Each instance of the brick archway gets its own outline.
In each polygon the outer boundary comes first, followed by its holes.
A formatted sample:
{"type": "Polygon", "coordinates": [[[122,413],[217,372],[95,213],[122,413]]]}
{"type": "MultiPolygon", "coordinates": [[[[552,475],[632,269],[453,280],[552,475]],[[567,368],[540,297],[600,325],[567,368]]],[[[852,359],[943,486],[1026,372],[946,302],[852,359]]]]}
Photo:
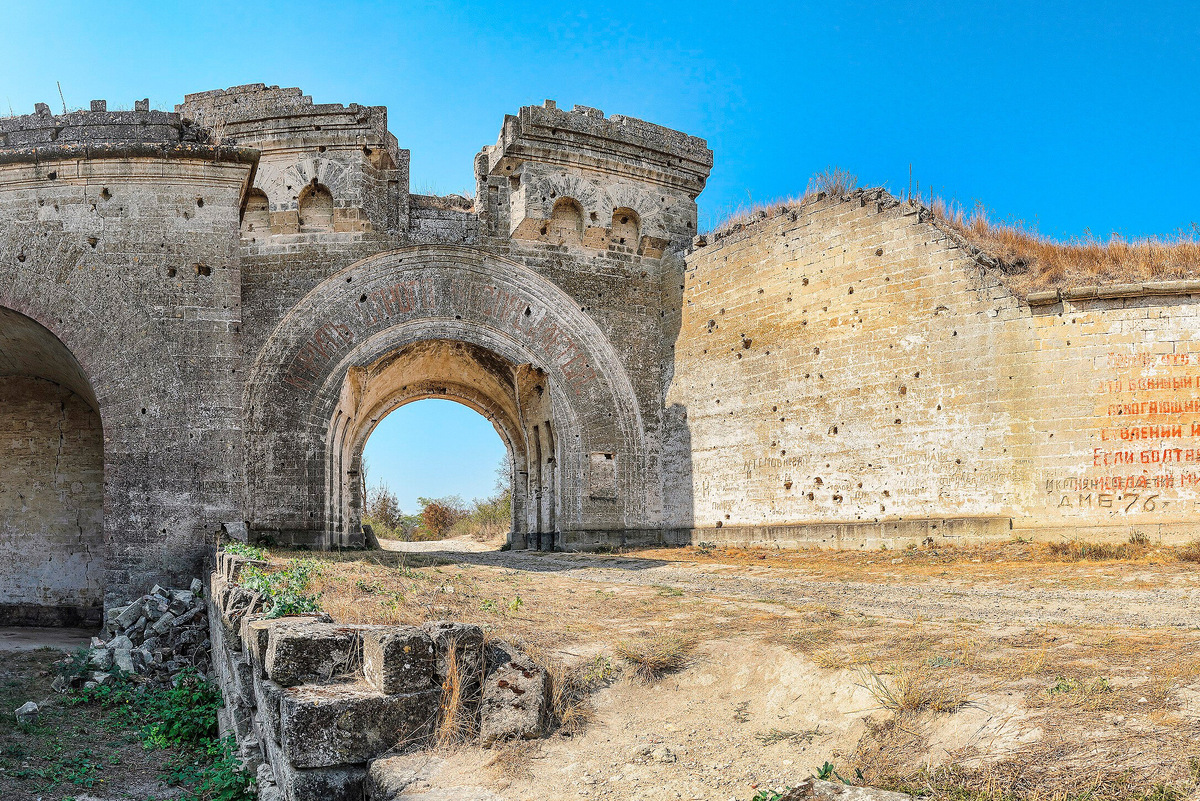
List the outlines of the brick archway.
{"type": "MultiPolygon", "coordinates": [[[[355,455],[342,451],[360,429],[361,379],[389,359],[436,341],[463,346],[509,371],[512,383],[510,398],[493,391],[481,394],[479,404],[498,409],[506,403],[522,408],[503,422],[531,463],[553,463],[553,479],[536,482],[554,513],[528,516],[532,529],[551,526],[559,545],[568,548],[619,542],[626,529],[644,527],[647,516],[645,433],[632,385],[610,340],[565,292],[529,268],[468,248],[420,245],[364,259],[325,280],[284,316],[255,359],[247,392],[247,516],[254,531],[286,541],[324,547],[354,543],[353,522],[342,486],[355,455]],[[533,444],[534,424],[541,442],[540,458],[533,444]],[[551,436],[544,435],[545,421],[550,421],[551,436]]],[[[427,381],[446,388],[471,384],[451,360],[441,368],[393,377],[380,397],[392,397],[410,382],[427,381]]]]}

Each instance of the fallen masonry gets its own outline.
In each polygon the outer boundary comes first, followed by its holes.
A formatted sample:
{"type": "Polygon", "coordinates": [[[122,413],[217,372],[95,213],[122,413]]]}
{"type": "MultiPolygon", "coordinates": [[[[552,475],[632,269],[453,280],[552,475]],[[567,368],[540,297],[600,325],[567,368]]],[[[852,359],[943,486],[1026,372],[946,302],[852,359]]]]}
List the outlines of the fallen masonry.
{"type": "Polygon", "coordinates": [[[185,669],[202,676],[209,675],[211,664],[207,606],[203,594],[203,583],[196,578],[187,589],[165,589],[155,584],[150,593],[126,605],[112,607],[107,611],[104,631],[110,639],[94,637],[87,655],[87,672],[73,676],[63,676],[55,680],[55,689],[62,693],[73,687],[91,687],[108,682],[114,674],[136,675],[153,683],[169,684],[185,669]]]}
{"type": "Polygon", "coordinates": [[[510,644],[487,645],[480,627],[448,621],[429,622],[422,626],[337,625],[323,614],[271,618],[262,598],[237,582],[249,559],[222,551],[210,576],[208,597],[212,668],[227,703],[219,715],[222,734],[234,733],[246,768],[257,772],[260,798],[290,801],[399,801],[409,783],[400,776],[389,778],[393,757],[431,745],[443,731],[479,733],[484,746],[543,735],[547,726],[549,683],[547,672],[510,644]]]}

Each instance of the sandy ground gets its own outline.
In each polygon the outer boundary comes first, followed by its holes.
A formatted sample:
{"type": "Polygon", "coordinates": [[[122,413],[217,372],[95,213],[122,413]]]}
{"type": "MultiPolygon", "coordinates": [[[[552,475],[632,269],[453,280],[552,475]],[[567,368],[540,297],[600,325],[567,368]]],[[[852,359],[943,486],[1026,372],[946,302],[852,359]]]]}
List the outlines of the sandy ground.
{"type": "Polygon", "coordinates": [[[1048,564],[1033,558],[1013,563],[1009,551],[982,551],[933,557],[927,554],[794,554],[665,550],[617,555],[501,552],[467,539],[428,543],[385,542],[385,548],[444,561],[436,575],[460,579],[475,598],[519,592],[530,608],[496,625],[554,629],[571,642],[559,652],[566,659],[586,660],[611,652],[615,639],[645,631],[681,629],[715,618],[686,669],[648,685],[624,677],[593,694],[593,721],[575,737],[559,734],[494,753],[468,748],[408,757],[424,771],[409,793],[416,799],[750,799],[758,790],[794,785],[829,762],[850,780],[878,784],[941,766],[999,775],[1017,798],[1050,798],[1052,792],[1118,781],[1095,798],[1137,798],[1129,788],[1169,783],[1190,795],[1200,777],[1200,585],[1197,566],[1170,561],[1048,564]]]}

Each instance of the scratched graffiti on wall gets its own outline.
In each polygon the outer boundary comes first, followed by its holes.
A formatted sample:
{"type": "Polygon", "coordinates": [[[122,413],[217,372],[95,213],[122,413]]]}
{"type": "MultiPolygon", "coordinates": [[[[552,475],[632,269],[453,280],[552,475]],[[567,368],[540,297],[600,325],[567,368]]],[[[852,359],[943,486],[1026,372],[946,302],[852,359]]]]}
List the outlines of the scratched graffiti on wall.
{"type": "Polygon", "coordinates": [[[1113,514],[1176,513],[1200,509],[1200,370],[1200,353],[1153,353],[1146,347],[1127,353],[1110,352],[1098,364],[1104,371],[1095,384],[1096,409],[1092,441],[1080,476],[1046,478],[1045,490],[1052,506],[1064,514],[1108,513],[1113,514]]]}

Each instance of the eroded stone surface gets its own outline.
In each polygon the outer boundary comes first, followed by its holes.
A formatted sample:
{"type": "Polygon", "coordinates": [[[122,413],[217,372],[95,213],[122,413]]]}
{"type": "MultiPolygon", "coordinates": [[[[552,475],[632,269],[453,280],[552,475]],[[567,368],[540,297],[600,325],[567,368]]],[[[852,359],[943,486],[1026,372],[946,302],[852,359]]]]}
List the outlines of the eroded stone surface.
{"type": "Polygon", "coordinates": [[[493,648],[488,656],[489,668],[484,682],[481,707],[480,740],[485,748],[509,739],[530,739],[540,736],[544,730],[549,687],[549,678],[546,672],[531,659],[510,646],[498,645],[493,648]]]}
{"type": "Polygon", "coordinates": [[[435,676],[435,656],[437,652],[434,642],[426,632],[416,627],[381,628],[363,633],[363,670],[366,681],[378,691],[387,694],[403,693],[429,689],[433,684],[435,676]]]}
{"type": "Polygon", "coordinates": [[[323,767],[364,762],[402,744],[424,744],[436,726],[439,690],[428,690],[412,693],[384,695],[363,682],[351,685],[302,686],[287,690],[281,698],[281,746],[290,763],[299,768],[323,767]]]}
{"type": "Polygon", "coordinates": [[[309,682],[327,682],[338,676],[354,676],[362,667],[362,634],[365,627],[358,627],[307,622],[297,623],[281,622],[271,628],[265,660],[265,672],[267,677],[283,686],[293,686],[309,682]]]}

